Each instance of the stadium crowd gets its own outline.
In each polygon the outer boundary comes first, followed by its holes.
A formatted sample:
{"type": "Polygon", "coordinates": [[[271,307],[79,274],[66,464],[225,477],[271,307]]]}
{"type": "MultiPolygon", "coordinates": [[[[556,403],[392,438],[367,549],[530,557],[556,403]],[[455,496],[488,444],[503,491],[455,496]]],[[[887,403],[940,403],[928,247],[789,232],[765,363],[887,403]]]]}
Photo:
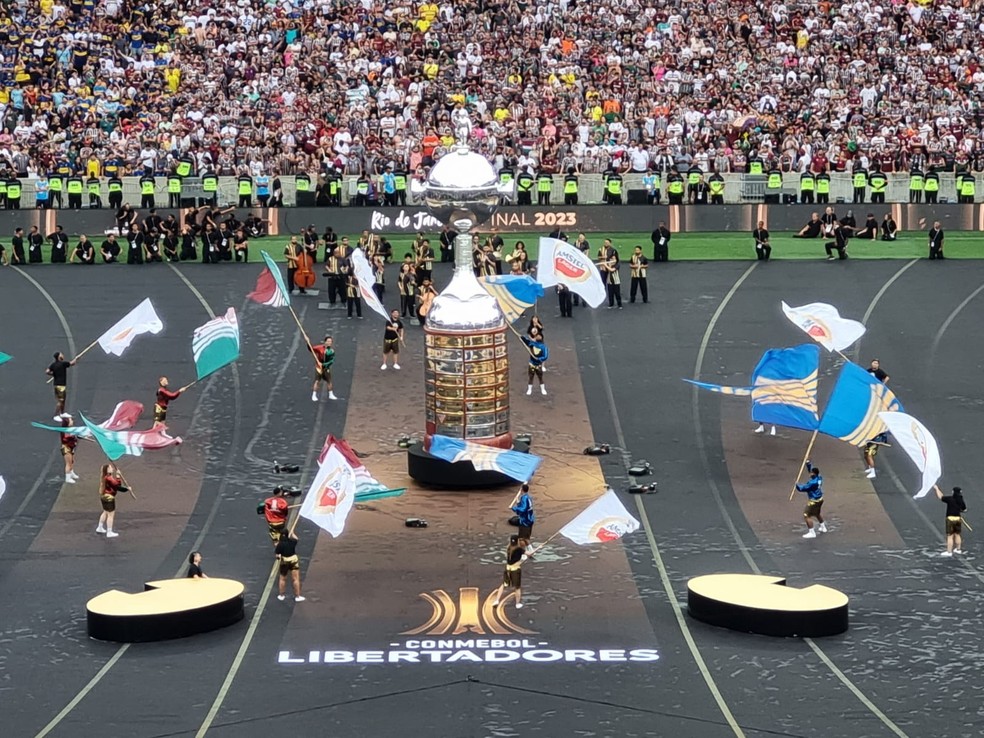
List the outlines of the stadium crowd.
{"type": "Polygon", "coordinates": [[[70,171],[89,176],[169,173],[184,155],[195,171],[237,176],[316,174],[332,167],[347,174],[380,174],[388,164],[410,172],[426,167],[452,145],[455,122],[470,114],[473,145],[501,168],[507,164],[548,172],[596,172],[699,167],[708,172],[742,172],[752,156],[786,171],[850,171],[855,162],[885,171],[984,169],[982,128],[984,8],[982,0],[729,3],[722,0],[466,0],[416,3],[402,0],[14,0],[0,6],[0,122],[0,157],[17,178],[70,171]]]}

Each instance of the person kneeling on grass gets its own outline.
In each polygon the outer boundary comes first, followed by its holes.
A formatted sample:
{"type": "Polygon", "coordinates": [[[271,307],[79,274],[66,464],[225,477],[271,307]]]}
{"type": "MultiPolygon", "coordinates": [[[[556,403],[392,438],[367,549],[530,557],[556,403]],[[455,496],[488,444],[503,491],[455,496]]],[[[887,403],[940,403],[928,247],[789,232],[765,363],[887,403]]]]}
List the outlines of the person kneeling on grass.
{"type": "Polygon", "coordinates": [[[897,241],[898,227],[896,222],[890,213],[887,213],[884,217],[881,227],[881,241],[897,241]]]}

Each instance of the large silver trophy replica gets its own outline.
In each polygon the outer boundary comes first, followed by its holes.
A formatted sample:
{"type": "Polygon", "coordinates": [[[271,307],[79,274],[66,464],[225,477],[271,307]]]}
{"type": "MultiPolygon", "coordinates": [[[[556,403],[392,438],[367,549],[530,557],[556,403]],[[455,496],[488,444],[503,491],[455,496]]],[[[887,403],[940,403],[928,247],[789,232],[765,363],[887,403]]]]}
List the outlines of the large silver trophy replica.
{"type": "MultiPolygon", "coordinates": [[[[472,231],[491,218],[502,198],[512,196],[512,186],[502,187],[490,162],[468,148],[463,124],[459,130],[459,143],[436,163],[425,183],[412,184],[411,193],[423,201],[433,217],[451,226],[459,233],[455,241],[455,271],[450,284],[432,303],[425,322],[425,381],[426,435],[422,451],[428,449],[432,435],[437,434],[503,448],[512,448],[509,413],[509,369],[506,321],[496,301],[480,284],[473,271],[472,231]]],[[[411,476],[427,483],[443,483],[449,480],[434,479],[435,465],[424,471],[411,450],[409,465],[411,476]]],[[[478,486],[461,482],[461,486],[478,486]]]]}

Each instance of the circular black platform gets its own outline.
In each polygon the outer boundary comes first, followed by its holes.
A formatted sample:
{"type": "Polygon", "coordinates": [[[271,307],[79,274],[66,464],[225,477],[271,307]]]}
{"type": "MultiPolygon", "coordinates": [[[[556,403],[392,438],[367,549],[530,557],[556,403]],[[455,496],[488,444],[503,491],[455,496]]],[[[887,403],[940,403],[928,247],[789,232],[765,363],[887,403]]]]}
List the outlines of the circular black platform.
{"type": "MultiPolygon", "coordinates": [[[[470,461],[449,462],[434,456],[424,450],[422,442],[418,442],[409,447],[407,454],[408,466],[408,474],[417,482],[429,487],[449,489],[485,489],[517,485],[517,481],[496,471],[484,471],[476,470],[470,461]]],[[[529,444],[514,441],[513,450],[529,454],[529,444]]]]}

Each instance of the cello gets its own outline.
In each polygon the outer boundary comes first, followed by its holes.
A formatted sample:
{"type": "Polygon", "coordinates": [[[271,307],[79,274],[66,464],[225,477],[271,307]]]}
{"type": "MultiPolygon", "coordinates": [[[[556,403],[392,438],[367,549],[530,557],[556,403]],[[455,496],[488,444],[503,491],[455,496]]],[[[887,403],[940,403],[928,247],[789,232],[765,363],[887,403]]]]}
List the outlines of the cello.
{"type": "Polygon", "coordinates": [[[314,259],[305,246],[296,258],[296,270],[294,274],[294,283],[298,288],[303,289],[312,288],[316,282],[316,276],[313,269],[314,259]]]}

